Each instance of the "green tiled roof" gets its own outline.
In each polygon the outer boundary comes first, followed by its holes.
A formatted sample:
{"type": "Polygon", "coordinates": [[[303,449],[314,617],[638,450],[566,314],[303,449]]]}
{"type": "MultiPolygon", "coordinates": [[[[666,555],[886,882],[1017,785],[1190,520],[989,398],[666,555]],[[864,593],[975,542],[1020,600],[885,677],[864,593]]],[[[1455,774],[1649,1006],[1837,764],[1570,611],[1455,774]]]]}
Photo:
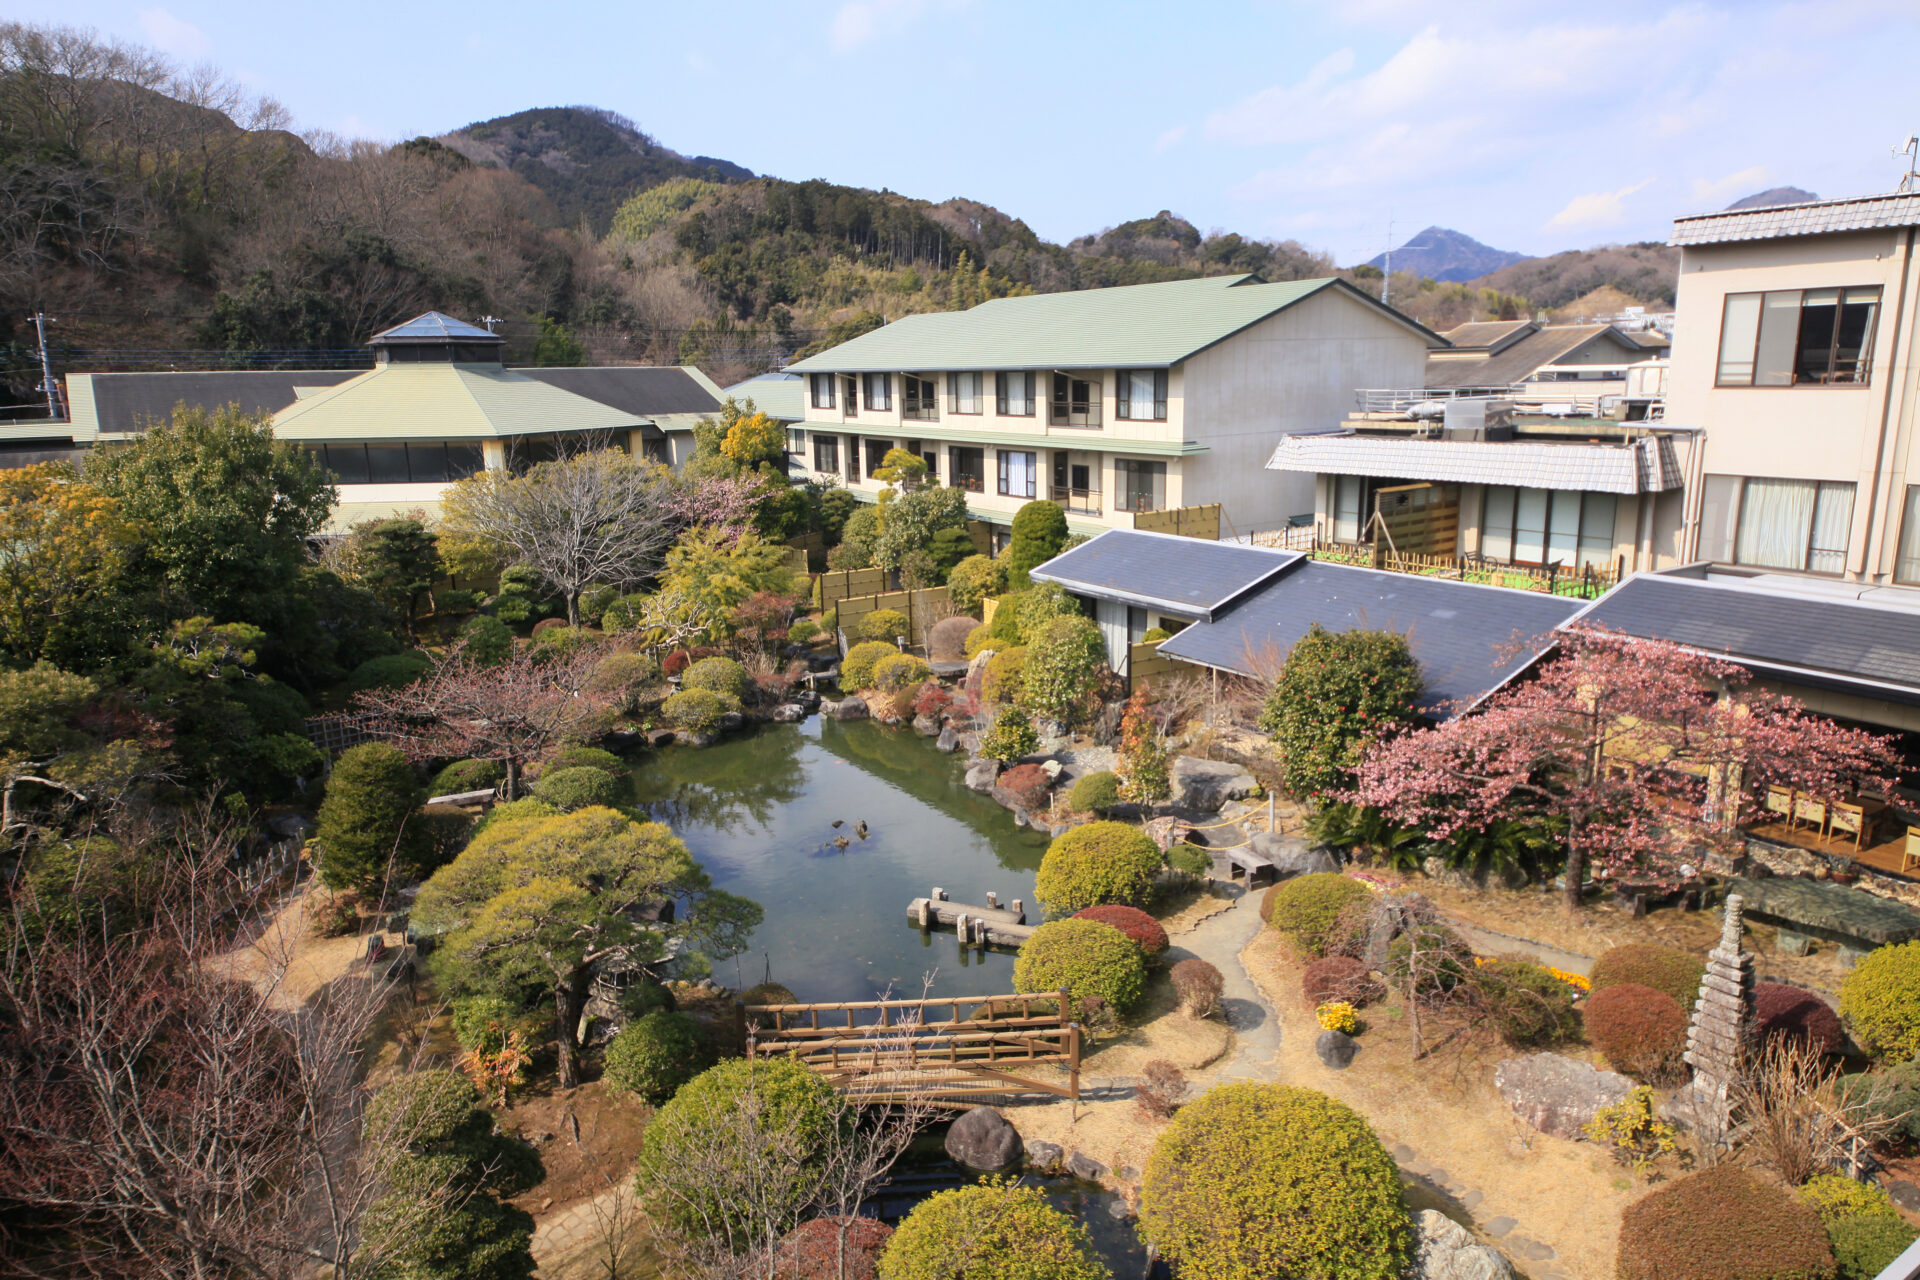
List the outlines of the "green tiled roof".
{"type": "Polygon", "coordinates": [[[629,429],[645,425],[645,419],[497,366],[399,363],[378,366],[371,372],[303,398],[275,414],[274,434],[288,440],[370,440],[392,438],[439,440],[502,438],[527,434],[629,429]]]}
{"type": "Polygon", "coordinates": [[[1331,278],[1267,284],[1248,274],[997,299],[962,312],[911,315],[787,367],[791,372],[1158,367],[1171,366],[1273,314],[1327,289],[1340,290],[1406,325],[1434,345],[1446,346],[1445,340],[1342,280],[1331,278]]]}
{"type": "Polygon", "coordinates": [[[725,394],[739,400],[752,399],[757,410],[779,421],[797,422],[805,417],[805,380],[800,378],[771,374],[749,379],[726,388],[725,394]]]}

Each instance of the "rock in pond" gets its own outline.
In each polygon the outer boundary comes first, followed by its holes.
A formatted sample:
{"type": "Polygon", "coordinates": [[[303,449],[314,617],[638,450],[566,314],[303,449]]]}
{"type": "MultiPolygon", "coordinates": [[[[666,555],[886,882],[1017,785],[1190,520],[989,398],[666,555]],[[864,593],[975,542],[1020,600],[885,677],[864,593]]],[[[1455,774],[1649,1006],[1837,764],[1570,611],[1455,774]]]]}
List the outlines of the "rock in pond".
{"type": "Polygon", "coordinates": [[[1334,1029],[1322,1031],[1315,1043],[1315,1051],[1321,1062],[1328,1067],[1337,1070],[1344,1069],[1349,1066],[1358,1049],[1357,1042],[1347,1033],[1334,1029]]]}
{"type": "Polygon", "coordinates": [[[1237,764],[1202,760],[1188,755],[1176,758],[1171,775],[1171,802],[1174,807],[1205,813],[1214,813],[1231,800],[1243,799],[1253,794],[1257,786],[1256,780],[1237,764]]]}
{"type": "Polygon", "coordinates": [[[912,726],[916,733],[930,737],[935,736],[941,732],[941,727],[937,718],[930,714],[919,714],[912,719],[912,726]]]}
{"type": "Polygon", "coordinates": [[[1477,1242],[1467,1229],[1438,1211],[1429,1209],[1415,1215],[1416,1258],[1412,1274],[1420,1280],[1511,1280],[1514,1273],[1511,1263],[1496,1249],[1477,1242]]]}
{"type": "Polygon", "coordinates": [[[1000,769],[998,762],[984,759],[973,761],[968,767],[965,776],[965,783],[970,789],[980,792],[991,792],[995,785],[1000,769]]]}
{"type": "Polygon", "coordinates": [[[936,748],[944,753],[951,753],[958,749],[960,742],[960,737],[951,724],[941,727],[935,743],[936,748]]]}
{"type": "Polygon", "coordinates": [[[1064,1149],[1058,1144],[1041,1140],[1031,1140],[1024,1143],[1028,1163],[1031,1168],[1044,1173],[1052,1173],[1058,1170],[1065,1156],[1064,1149]]]}
{"type": "Polygon", "coordinates": [[[724,712],[719,720],[718,727],[723,732],[735,731],[743,727],[746,721],[745,716],[738,712],[724,712]]]}
{"type": "Polygon", "coordinates": [[[1543,1052],[1499,1062],[1495,1071],[1495,1086],[1520,1118],[1542,1132],[1570,1139],[1581,1138],[1583,1129],[1601,1109],[1623,1100],[1634,1088],[1628,1077],[1556,1054],[1543,1052]]]}
{"type": "Polygon", "coordinates": [[[1066,1169],[1073,1176],[1086,1182],[1100,1182],[1110,1174],[1110,1170],[1105,1165],[1081,1152],[1075,1151],[1067,1158],[1066,1169]]]}
{"type": "Polygon", "coordinates": [[[776,707],[771,716],[772,720],[779,723],[794,723],[804,720],[807,715],[807,709],[799,703],[789,702],[776,707]]]}
{"type": "Polygon", "coordinates": [[[1277,878],[1284,879],[1304,874],[1339,871],[1339,862],[1326,846],[1313,844],[1298,837],[1278,836],[1264,832],[1256,832],[1249,837],[1249,847],[1252,852],[1273,861],[1277,878]]]}
{"type": "Polygon", "coordinates": [[[1021,1137],[1013,1125],[992,1107],[977,1106],[965,1113],[950,1126],[944,1142],[946,1153],[958,1163],[977,1172],[996,1172],[1007,1168],[1019,1160],[1023,1150],[1021,1137]]]}
{"type": "Polygon", "coordinates": [[[823,700],[820,710],[823,717],[841,721],[850,721],[870,718],[869,709],[865,701],[857,696],[853,696],[837,701],[823,700]]]}

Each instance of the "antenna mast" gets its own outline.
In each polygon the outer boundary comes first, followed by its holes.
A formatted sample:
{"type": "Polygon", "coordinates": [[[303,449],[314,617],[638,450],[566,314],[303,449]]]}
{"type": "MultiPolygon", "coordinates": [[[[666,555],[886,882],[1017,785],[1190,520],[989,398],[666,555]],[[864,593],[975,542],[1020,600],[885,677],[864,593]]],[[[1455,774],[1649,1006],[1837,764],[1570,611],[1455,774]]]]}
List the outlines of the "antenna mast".
{"type": "Polygon", "coordinates": [[[46,395],[49,420],[60,420],[61,414],[59,387],[52,374],[46,335],[46,325],[55,320],[37,311],[31,318],[35,324],[38,342],[38,351],[42,372],[42,384],[39,389],[46,395]]]}
{"type": "Polygon", "coordinates": [[[1905,156],[1907,160],[1907,171],[1901,178],[1896,188],[1896,194],[1911,194],[1920,193],[1920,136],[1909,136],[1903,144],[1895,146],[1891,152],[1896,156],[1905,156]]]}

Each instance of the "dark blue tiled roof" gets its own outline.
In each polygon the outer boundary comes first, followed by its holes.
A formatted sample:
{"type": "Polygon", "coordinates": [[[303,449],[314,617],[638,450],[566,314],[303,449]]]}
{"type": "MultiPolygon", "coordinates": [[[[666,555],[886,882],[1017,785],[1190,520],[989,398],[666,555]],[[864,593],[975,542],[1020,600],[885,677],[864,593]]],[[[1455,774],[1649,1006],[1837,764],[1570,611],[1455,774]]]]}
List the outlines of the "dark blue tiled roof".
{"type": "Polygon", "coordinates": [[[1030,575],[1034,580],[1055,582],[1074,593],[1123,601],[1205,620],[1251,589],[1302,558],[1298,553],[1135,530],[1109,530],[1035,568],[1030,575]]]}
{"type": "Polygon", "coordinates": [[[1196,623],[1162,644],[1159,651],[1177,659],[1251,675],[1257,659],[1281,660],[1314,623],[1335,632],[1359,628],[1403,633],[1421,665],[1426,687],[1421,703],[1423,712],[1444,718],[1456,706],[1473,703],[1530,665],[1552,642],[1554,629],[1580,609],[1583,602],[1542,594],[1306,560],[1240,600],[1210,623],[1196,623]],[[1518,655],[1503,656],[1516,643],[1526,646],[1518,655]]]}

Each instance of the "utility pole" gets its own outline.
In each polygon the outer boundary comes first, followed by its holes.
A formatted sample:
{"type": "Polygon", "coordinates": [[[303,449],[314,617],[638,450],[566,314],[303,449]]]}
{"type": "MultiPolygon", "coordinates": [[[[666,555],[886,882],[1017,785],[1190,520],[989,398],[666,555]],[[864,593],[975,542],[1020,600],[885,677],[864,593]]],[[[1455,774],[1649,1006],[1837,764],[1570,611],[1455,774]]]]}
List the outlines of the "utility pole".
{"type": "Polygon", "coordinates": [[[31,318],[35,324],[38,341],[38,349],[43,379],[41,389],[46,397],[50,420],[59,420],[61,416],[59,388],[52,374],[46,335],[46,325],[55,321],[37,310],[31,318]]]}
{"type": "MultiPolygon", "coordinates": [[[[1393,238],[1393,230],[1394,220],[1390,217],[1384,258],[1383,281],[1381,300],[1383,306],[1390,305],[1390,291],[1392,270],[1393,238]]],[[[1410,244],[1402,248],[1410,250],[1431,247],[1426,244],[1410,244]]]]}
{"type": "Polygon", "coordinates": [[[489,314],[480,318],[481,322],[484,326],[489,334],[494,333],[494,325],[500,322],[500,318],[489,314]]]}

